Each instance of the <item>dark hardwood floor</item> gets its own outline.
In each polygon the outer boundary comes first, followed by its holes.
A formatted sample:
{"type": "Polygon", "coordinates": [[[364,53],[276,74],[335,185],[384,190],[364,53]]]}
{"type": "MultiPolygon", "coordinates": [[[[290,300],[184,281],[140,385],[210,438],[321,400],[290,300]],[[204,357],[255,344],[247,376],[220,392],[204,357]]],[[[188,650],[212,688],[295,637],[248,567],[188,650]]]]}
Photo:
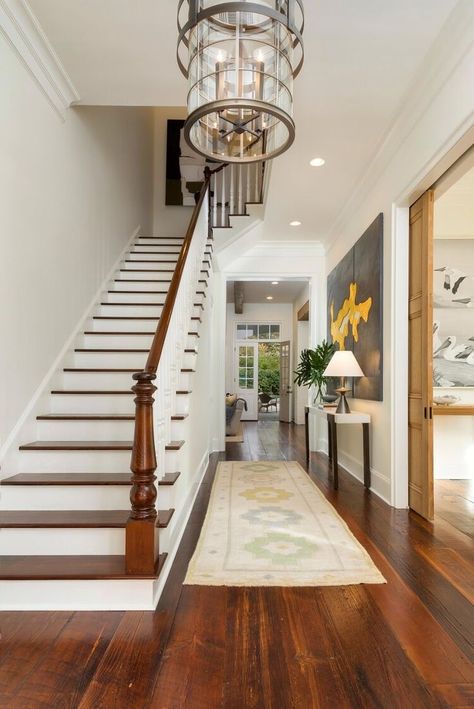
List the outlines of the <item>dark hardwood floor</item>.
{"type": "MultiPolygon", "coordinates": [[[[0,613],[0,707],[28,709],[51,707],[194,709],[296,709],[370,707],[410,709],[421,707],[474,707],[473,598],[473,541],[452,517],[440,514],[432,525],[410,512],[393,510],[341,469],[339,491],[333,491],[327,476],[327,461],[323,455],[313,454],[309,473],[368,551],[386,578],[387,585],[305,588],[216,588],[181,586],[186,569],[198,538],[219,456],[213,457],[195,505],[178,554],[156,612],[64,613],[0,613]]],[[[227,459],[293,459],[304,465],[304,428],[267,420],[245,426],[245,443],[228,445],[227,459]]]]}
{"type": "Polygon", "coordinates": [[[451,524],[460,531],[474,538],[474,480],[460,480],[435,480],[435,516],[440,518],[451,524]]]}

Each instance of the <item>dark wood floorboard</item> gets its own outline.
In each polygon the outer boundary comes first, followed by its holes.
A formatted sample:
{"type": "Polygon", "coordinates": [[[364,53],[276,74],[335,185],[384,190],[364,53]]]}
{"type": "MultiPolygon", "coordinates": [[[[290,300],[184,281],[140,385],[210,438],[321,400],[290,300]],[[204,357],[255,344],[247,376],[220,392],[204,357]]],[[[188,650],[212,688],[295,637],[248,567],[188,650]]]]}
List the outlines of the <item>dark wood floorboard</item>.
{"type": "Polygon", "coordinates": [[[461,532],[466,534],[474,539],[474,480],[435,480],[435,515],[443,519],[452,525],[461,532]]]}
{"type": "Polygon", "coordinates": [[[93,709],[104,707],[122,708],[193,709],[344,709],[372,707],[410,709],[438,707],[474,707],[473,624],[473,572],[474,551],[465,515],[473,491],[456,492],[449,486],[441,493],[445,498],[462,497],[460,505],[445,499],[450,511],[443,514],[438,501],[436,522],[430,523],[407,511],[395,511],[341,469],[339,491],[334,491],[328,478],[327,458],[313,453],[309,473],[368,551],[386,579],[388,584],[323,588],[241,588],[185,587],[181,586],[201,529],[218,460],[282,459],[304,461],[304,428],[266,419],[245,426],[245,443],[228,445],[226,454],[213,455],[156,612],[64,613],[0,613],[0,706],[8,709],[46,707],[93,709]]]}

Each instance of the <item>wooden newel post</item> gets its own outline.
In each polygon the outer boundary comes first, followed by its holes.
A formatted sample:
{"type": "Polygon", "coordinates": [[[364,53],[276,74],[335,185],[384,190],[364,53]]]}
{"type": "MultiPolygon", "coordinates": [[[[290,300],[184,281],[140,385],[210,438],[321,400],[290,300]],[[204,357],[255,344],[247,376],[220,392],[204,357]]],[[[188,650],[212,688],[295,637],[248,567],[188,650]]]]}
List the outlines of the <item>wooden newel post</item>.
{"type": "Polygon", "coordinates": [[[131,574],[154,574],[156,561],[158,554],[158,537],[156,533],[157,513],[155,504],[157,496],[155,471],[157,466],[154,441],[153,410],[156,374],[144,371],[132,375],[137,383],[131,388],[135,395],[136,412],[134,442],[131,462],[132,478],[132,486],[130,495],[131,505],[131,512],[126,528],[126,573],[131,574]]]}

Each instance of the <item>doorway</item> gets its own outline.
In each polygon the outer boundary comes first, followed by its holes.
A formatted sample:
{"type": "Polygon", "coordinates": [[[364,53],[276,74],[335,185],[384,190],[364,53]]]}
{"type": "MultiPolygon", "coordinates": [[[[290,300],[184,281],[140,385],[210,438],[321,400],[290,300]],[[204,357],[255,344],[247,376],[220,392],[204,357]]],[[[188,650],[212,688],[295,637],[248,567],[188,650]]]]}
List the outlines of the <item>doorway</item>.
{"type": "Polygon", "coordinates": [[[409,506],[427,519],[442,518],[469,536],[474,536],[474,241],[474,151],[469,152],[410,208],[409,329],[409,506]]]}
{"type": "Polygon", "coordinates": [[[276,278],[264,281],[227,281],[226,370],[226,392],[235,393],[239,399],[244,399],[247,407],[241,414],[241,421],[280,421],[289,423],[295,420],[296,397],[300,394],[293,385],[293,373],[296,368],[300,349],[308,346],[309,314],[306,320],[304,333],[300,332],[299,314],[303,305],[309,310],[309,279],[299,279],[285,280],[276,278]]]}

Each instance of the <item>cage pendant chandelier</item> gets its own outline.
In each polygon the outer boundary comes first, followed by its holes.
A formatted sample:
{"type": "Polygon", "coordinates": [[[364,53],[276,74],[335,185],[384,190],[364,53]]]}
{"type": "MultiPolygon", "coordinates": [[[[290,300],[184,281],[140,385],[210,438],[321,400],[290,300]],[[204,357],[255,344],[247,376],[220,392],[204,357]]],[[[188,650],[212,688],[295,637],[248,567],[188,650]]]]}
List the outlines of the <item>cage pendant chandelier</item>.
{"type": "Polygon", "coordinates": [[[191,148],[208,159],[231,163],[250,163],[271,159],[288,149],[296,136],[293,118],[293,81],[301,69],[304,57],[302,34],[304,23],[302,0],[243,0],[231,2],[220,0],[180,0],[178,7],[178,28],[179,32],[177,58],[180,69],[188,81],[188,116],[184,129],[185,139],[191,148]]]}

